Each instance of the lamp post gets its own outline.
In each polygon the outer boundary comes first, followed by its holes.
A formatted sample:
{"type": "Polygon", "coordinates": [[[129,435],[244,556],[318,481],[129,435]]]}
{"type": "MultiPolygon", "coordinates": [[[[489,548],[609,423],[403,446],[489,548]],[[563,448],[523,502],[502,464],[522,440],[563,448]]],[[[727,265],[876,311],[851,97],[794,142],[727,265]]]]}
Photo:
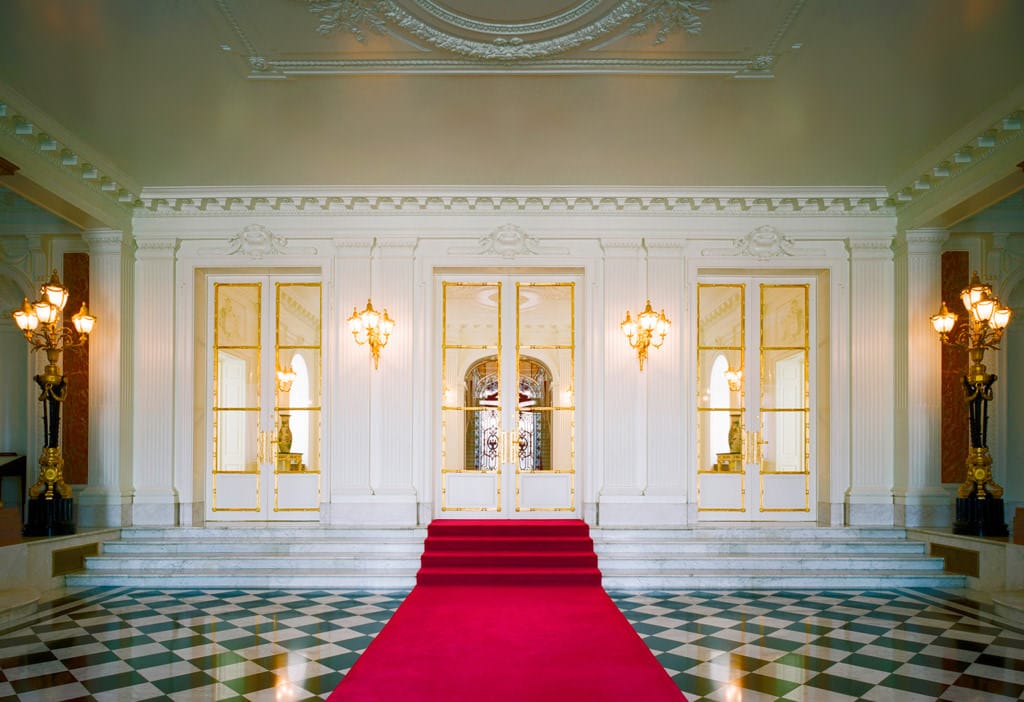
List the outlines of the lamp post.
{"type": "Polygon", "coordinates": [[[48,358],[43,373],[33,376],[41,392],[44,439],[40,460],[40,472],[38,481],[29,488],[29,505],[27,522],[23,531],[24,536],[46,536],[75,533],[71,487],[63,479],[63,462],[59,441],[60,419],[60,407],[66,396],[67,382],[58,363],[62,350],[85,344],[97,320],[89,313],[85,302],[72,318],[74,332],[62,324],[62,312],[68,300],[69,292],[61,283],[55,269],[49,281],[40,287],[39,299],[32,303],[25,298],[22,307],[13,311],[12,316],[34,351],[43,350],[48,358]]]}
{"type": "Polygon", "coordinates": [[[970,358],[969,369],[963,379],[966,402],[969,408],[969,424],[970,446],[966,463],[966,478],[958,488],[956,504],[956,517],[953,527],[954,533],[981,536],[1006,536],[1008,532],[1003,515],[1003,488],[994,481],[991,471],[992,459],[987,445],[988,405],[992,398],[992,387],[997,379],[996,375],[988,373],[983,361],[986,349],[996,349],[1013,312],[1001,304],[989,285],[982,283],[976,271],[969,286],[961,292],[961,300],[967,312],[965,322],[957,326],[957,315],[949,311],[943,301],[940,312],[931,317],[932,325],[945,344],[967,350],[970,358]]]}

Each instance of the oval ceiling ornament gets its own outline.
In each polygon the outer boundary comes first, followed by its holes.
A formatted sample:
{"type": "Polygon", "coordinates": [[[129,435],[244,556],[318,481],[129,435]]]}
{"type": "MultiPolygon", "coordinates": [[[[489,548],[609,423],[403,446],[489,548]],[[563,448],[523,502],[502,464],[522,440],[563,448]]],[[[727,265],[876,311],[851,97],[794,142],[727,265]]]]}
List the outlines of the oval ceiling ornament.
{"type": "Polygon", "coordinates": [[[702,12],[710,12],[712,0],[583,0],[550,16],[533,19],[502,20],[469,16],[430,0],[411,0],[406,7],[393,0],[306,0],[309,12],[317,15],[320,22],[317,31],[322,34],[345,33],[366,44],[368,31],[379,34],[404,33],[441,50],[478,61],[513,62],[550,58],[617,34],[623,36],[644,34],[655,29],[654,45],[663,43],[670,33],[681,31],[691,34],[699,34],[703,27],[702,12]]]}

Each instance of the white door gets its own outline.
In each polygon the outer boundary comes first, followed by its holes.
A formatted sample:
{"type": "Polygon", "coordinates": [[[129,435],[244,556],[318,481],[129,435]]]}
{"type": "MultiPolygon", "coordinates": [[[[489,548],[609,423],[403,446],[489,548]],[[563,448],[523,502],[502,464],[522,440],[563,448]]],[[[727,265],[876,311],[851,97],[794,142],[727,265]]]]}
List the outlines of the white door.
{"type": "Polygon", "coordinates": [[[315,278],[294,276],[223,276],[209,279],[206,364],[207,390],[207,520],[319,520],[320,491],[321,285],[315,278]]]}
{"type": "Polygon", "coordinates": [[[437,279],[438,318],[442,321],[439,333],[441,389],[438,424],[439,446],[435,484],[438,517],[575,517],[580,513],[576,498],[575,407],[578,280],[570,277],[444,276],[437,279]]]}
{"type": "Polygon", "coordinates": [[[815,518],[814,430],[813,419],[814,279],[794,278],[702,278],[698,281],[697,301],[698,445],[697,488],[698,510],[701,520],[811,520],[815,518]]]}

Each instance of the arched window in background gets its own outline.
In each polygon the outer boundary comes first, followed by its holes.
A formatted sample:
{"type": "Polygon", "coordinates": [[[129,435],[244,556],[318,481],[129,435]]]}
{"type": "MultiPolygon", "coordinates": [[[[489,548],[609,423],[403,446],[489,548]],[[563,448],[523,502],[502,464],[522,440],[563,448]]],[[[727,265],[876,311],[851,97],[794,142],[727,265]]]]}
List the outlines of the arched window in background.
{"type": "MultiPolygon", "coordinates": [[[[305,361],[300,353],[295,353],[290,362],[291,367],[295,374],[289,397],[290,405],[297,408],[309,407],[311,402],[309,370],[305,361]]],[[[310,435],[309,412],[294,412],[291,418],[291,427],[293,438],[291,452],[298,453],[308,456],[310,435]]]]}
{"type": "MultiPolygon", "coordinates": [[[[708,407],[720,410],[730,408],[730,393],[725,374],[729,367],[728,360],[724,354],[718,354],[713,361],[709,382],[709,398],[708,407]]],[[[728,412],[716,411],[710,413],[709,422],[709,438],[710,456],[730,452],[729,443],[730,417],[728,412]]]]}

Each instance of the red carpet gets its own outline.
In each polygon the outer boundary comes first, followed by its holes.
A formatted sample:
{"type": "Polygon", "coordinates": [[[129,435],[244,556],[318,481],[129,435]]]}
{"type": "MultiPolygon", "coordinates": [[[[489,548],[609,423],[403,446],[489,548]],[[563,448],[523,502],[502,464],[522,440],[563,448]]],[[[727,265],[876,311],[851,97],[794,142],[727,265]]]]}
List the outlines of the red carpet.
{"type": "Polygon", "coordinates": [[[329,698],[328,702],[679,702],[685,698],[602,588],[587,524],[579,520],[511,521],[437,520],[430,525],[417,585],[329,698]]]}

